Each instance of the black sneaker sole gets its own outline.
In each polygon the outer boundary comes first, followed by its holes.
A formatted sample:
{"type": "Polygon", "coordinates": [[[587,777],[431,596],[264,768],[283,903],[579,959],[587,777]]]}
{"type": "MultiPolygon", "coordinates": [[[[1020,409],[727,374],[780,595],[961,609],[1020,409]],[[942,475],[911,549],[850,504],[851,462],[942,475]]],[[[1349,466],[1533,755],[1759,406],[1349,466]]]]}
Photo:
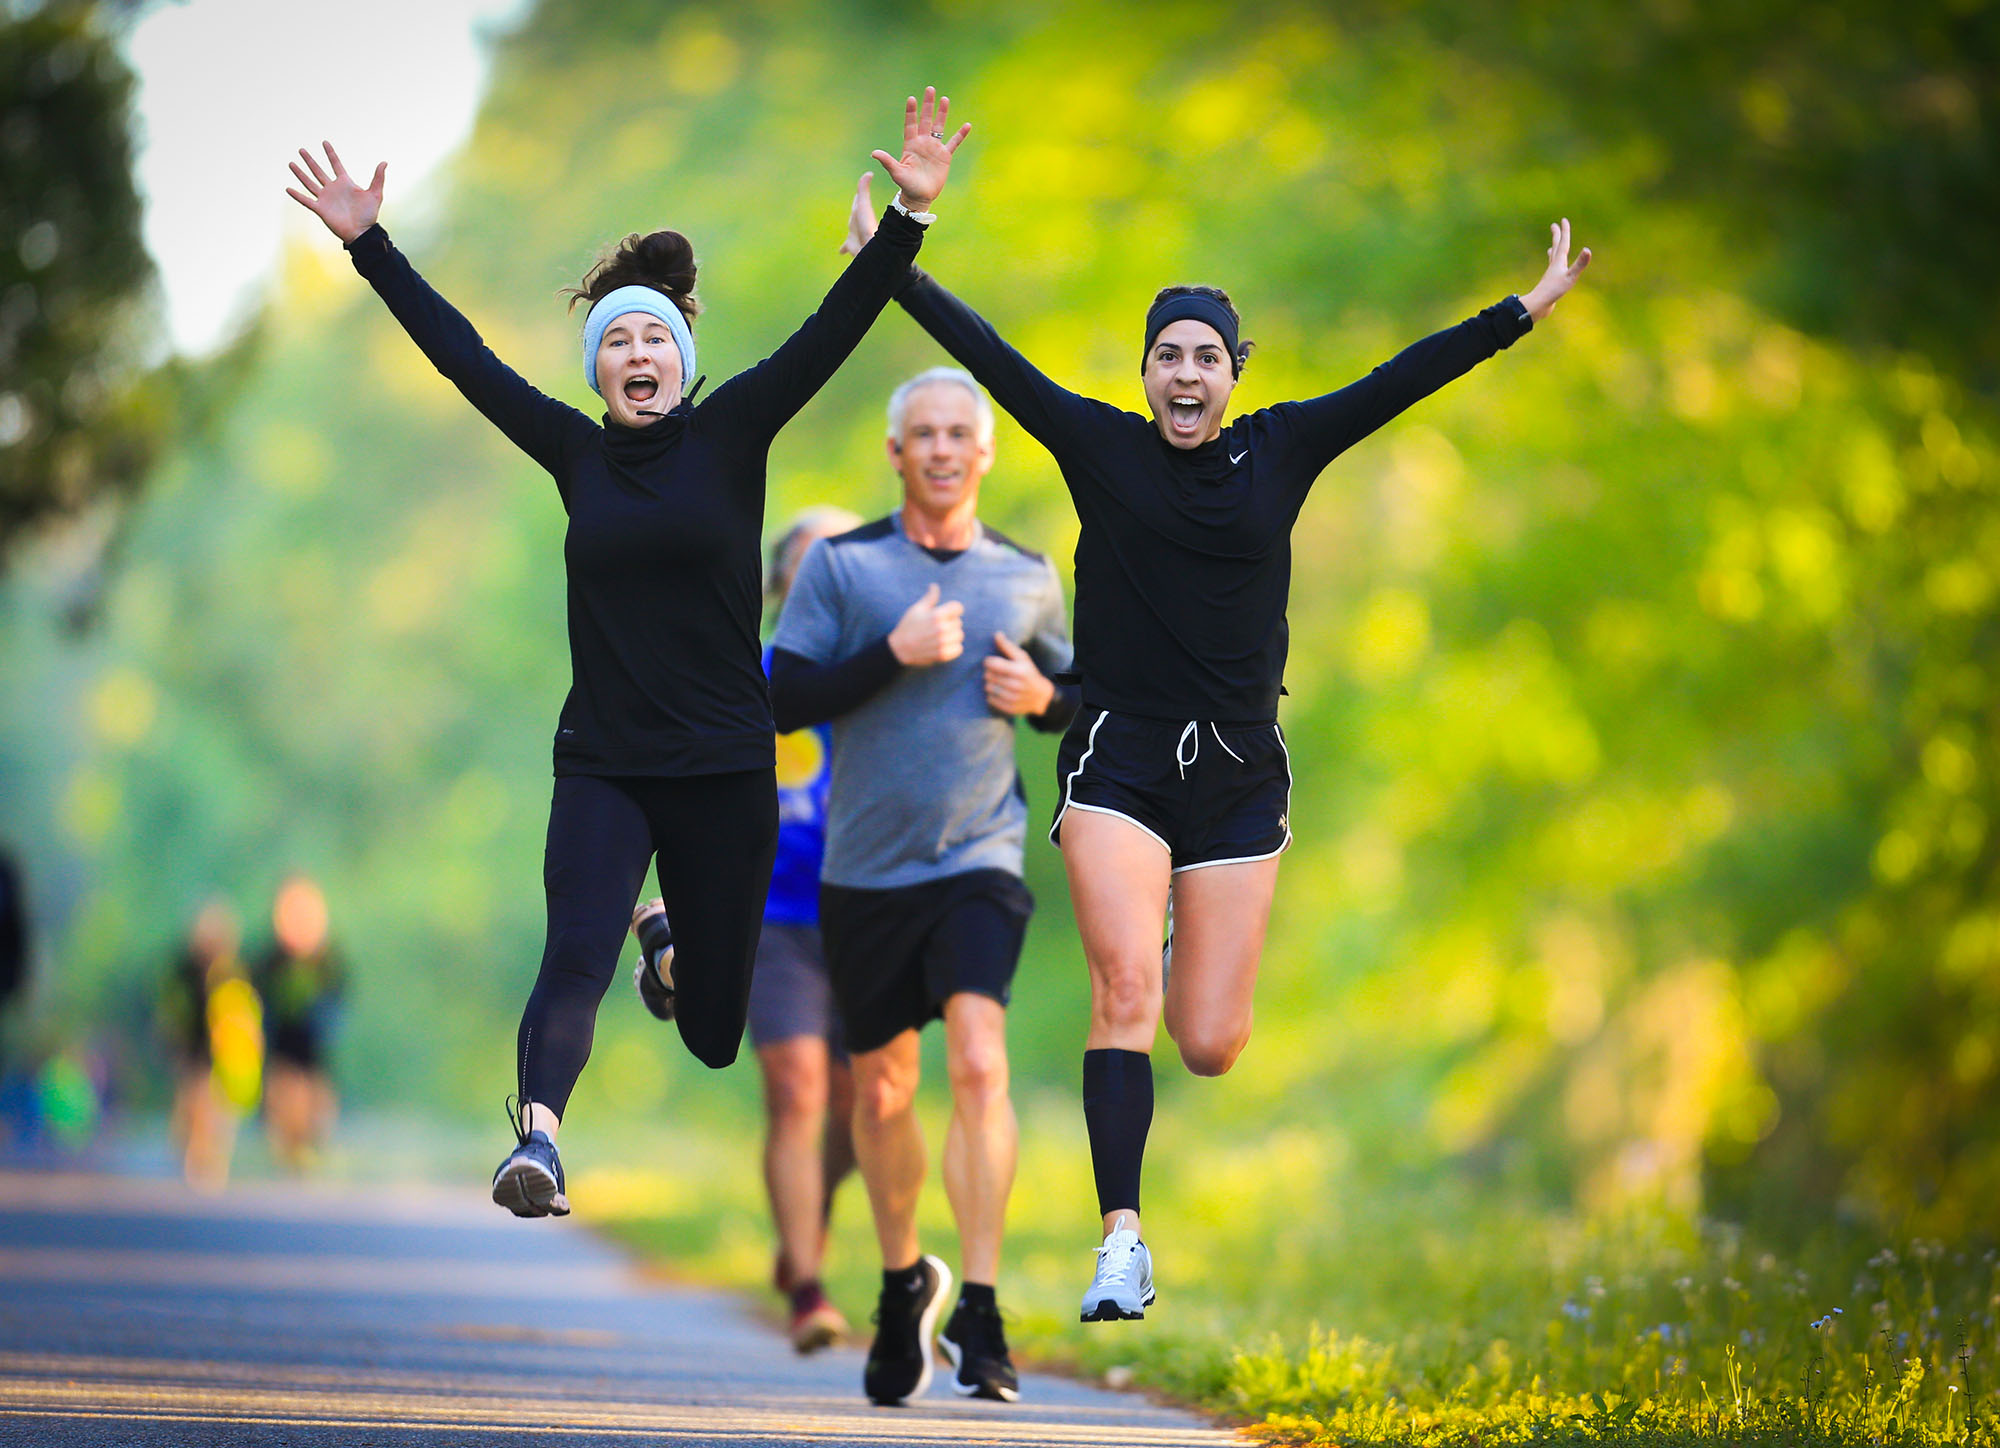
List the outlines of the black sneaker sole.
{"type": "Polygon", "coordinates": [[[634,969],[634,985],[644,1007],[656,1018],[664,1022],[675,1020],[677,1000],[675,990],[665,985],[642,954],[634,969]]]}
{"type": "Polygon", "coordinates": [[[555,1178],[536,1162],[523,1160],[506,1162],[496,1175],[492,1189],[492,1197],[495,1203],[507,1209],[518,1217],[529,1218],[568,1215],[570,1207],[555,1178]]]}
{"type": "Polygon", "coordinates": [[[956,1343],[941,1335],[937,1340],[939,1350],[945,1355],[953,1370],[951,1385],[956,1394],[966,1397],[980,1397],[985,1399],[1012,1403],[1019,1400],[1018,1388],[993,1383],[977,1382],[967,1383],[961,1375],[963,1367],[962,1351],[956,1343]]]}
{"type": "Polygon", "coordinates": [[[1128,1321],[1143,1320],[1145,1316],[1144,1307],[1151,1306],[1156,1299],[1156,1293],[1149,1292],[1142,1301],[1141,1310],[1129,1312],[1122,1309],[1110,1298],[1101,1299],[1093,1310],[1080,1313],[1080,1322],[1095,1322],[1128,1321]]]}

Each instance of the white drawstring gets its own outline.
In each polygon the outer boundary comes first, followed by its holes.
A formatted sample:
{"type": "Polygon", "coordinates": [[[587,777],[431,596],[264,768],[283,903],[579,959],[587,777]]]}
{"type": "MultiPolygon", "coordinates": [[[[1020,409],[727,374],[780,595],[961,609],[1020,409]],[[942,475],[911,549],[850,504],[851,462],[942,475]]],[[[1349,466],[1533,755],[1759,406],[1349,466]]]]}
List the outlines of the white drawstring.
{"type": "MultiPolygon", "coordinates": [[[[1195,721],[1190,721],[1184,726],[1176,746],[1176,759],[1181,779],[1186,780],[1186,770],[1197,762],[1200,748],[1199,724],[1195,721]]],[[[1220,747],[1240,764],[1247,762],[1230,747],[1220,734],[1215,724],[1211,720],[1210,729],[1220,747]]]]}

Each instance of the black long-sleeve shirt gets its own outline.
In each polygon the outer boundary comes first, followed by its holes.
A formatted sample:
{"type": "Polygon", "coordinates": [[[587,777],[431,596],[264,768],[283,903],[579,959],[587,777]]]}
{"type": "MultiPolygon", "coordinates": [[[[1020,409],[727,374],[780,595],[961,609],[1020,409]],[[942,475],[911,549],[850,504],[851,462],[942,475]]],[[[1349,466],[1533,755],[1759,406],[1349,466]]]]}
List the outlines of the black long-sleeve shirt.
{"type": "Polygon", "coordinates": [[[898,300],[935,340],[989,390],[997,402],[1054,455],[1081,522],[1075,557],[1074,640],[1085,703],[1100,709],[1163,719],[1257,723],[1275,718],[1288,647],[1287,602],[1291,569],[1290,531],[1312,483],[1335,457],[1402,411],[1515,341],[1532,323],[1519,299],[1511,296],[1459,324],[1419,341],[1353,384],[1319,398],[1276,405],[1238,417],[1212,441],[1185,451],[1166,442],[1151,419],[1076,394],[1056,385],[998,336],[989,323],[914,266],[898,300]]]}
{"type": "Polygon", "coordinates": [[[564,547],[572,682],[554,739],[557,774],[690,775],[769,767],[774,762],[774,730],[758,636],[762,591],[760,550],[769,448],[775,436],[845,361],[902,281],[922,239],[923,228],[892,208],[810,318],[768,358],[723,384],[698,405],[682,401],[666,417],[640,429],[599,421],[536,390],[493,355],[470,323],[423,280],[377,225],[349,245],[354,263],[433,364],[481,413],[554,478],[569,518],[564,547]]]}

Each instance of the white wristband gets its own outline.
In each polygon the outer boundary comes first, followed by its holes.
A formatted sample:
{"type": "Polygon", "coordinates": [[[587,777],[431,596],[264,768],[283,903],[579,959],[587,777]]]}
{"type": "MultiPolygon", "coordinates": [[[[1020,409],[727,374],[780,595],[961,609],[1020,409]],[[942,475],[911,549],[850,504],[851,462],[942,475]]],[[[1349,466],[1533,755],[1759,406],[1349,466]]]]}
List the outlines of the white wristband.
{"type": "Polygon", "coordinates": [[[914,212],[904,205],[900,189],[890,203],[890,208],[903,214],[920,225],[927,227],[937,219],[933,212],[914,212]]]}

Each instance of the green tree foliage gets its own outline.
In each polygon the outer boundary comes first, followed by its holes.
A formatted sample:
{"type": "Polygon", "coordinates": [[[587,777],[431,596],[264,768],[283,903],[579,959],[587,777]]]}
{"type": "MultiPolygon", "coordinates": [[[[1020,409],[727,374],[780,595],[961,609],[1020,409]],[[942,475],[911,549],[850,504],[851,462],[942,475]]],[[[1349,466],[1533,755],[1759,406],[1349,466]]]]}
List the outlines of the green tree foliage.
{"type": "MultiPolygon", "coordinates": [[[[702,259],[704,364],[724,376],[776,345],[831,281],[848,189],[908,89],[938,79],[975,128],[923,260],[1061,382],[1137,408],[1138,320],[1157,285],[1190,279],[1227,285],[1260,346],[1239,398],[1247,408],[1324,390],[1537,275],[1549,219],[1567,213],[1599,261],[1550,324],[1335,463],[1308,502],[1297,533],[1288,726],[1298,842],[1283,871],[1252,1048],[1227,1083],[1181,1094],[1170,1110],[1268,1126],[1275,1158],[1467,1169],[1601,1202],[1828,1203],[1964,1227],[2000,1184],[2000,907],[1995,907],[2000,479],[1988,369],[1993,279],[1959,240],[1857,213],[1901,196],[1991,198],[1989,9],[1907,7],[1892,25],[1663,4],[1574,22],[1540,6],[1393,9],[966,5],[913,27],[873,6],[800,13],[773,0],[716,13],[548,3],[502,48],[490,96],[443,205],[390,188],[386,224],[525,376],[586,405],[561,300],[600,241],[657,224],[687,229],[702,259]],[[1858,107],[1915,97],[1871,130],[1858,107]],[[1842,207],[1841,176],[1858,177],[1870,206],[1842,207]]],[[[156,471],[99,639],[78,649],[36,631],[21,584],[1,646],[27,688],[0,700],[0,802],[62,852],[69,962],[80,1003],[138,991],[177,922],[215,881],[254,896],[298,862],[324,873],[359,977],[346,1060],[358,1095],[478,1103],[504,1092],[512,1021],[537,958],[548,733],[565,683],[559,505],[550,486],[431,373],[329,241],[301,250],[237,404],[156,471]]],[[[879,513],[895,496],[879,445],[888,387],[937,355],[893,312],[774,450],[771,517],[823,500],[879,513]]],[[[1029,867],[1043,904],[1014,1011],[1018,1080],[1069,1087],[1085,993],[1054,857],[1037,844],[1029,867]]],[[[578,1113],[713,1091],[614,999],[578,1113]]],[[[1047,457],[1006,423],[984,507],[999,527],[1067,559],[1075,520],[1047,457]]],[[[1029,763],[1035,808],[1050,802],[1046,764],[1029,763]]]]}
{"type": "Polygon", "coordinates": [[[54,4],[0,18],[0,559],[34,523],[134,489],[152,461],[160,419],[157,408],[132,387],[136,362],[150,344],[139,332],[135,303],[146,294],[154,272],[140,237],[141,206],[132,181],[130,119],[133,79],[100,25],[94,4],[54,4]]]}
{"type": "Polygon", "coordinates": [[[2000,395],[2000,287],[1989,256],[2000,222],[2000,12],[1989,0],[1940,0],[1893,6],[1775,0],[1659,0],[1626,6],[1472,5],[1377,6],[1377,24],[1401,16],[1452,48],[1481,54],[1539,81],[1550,102],[1549,138],[1557,156],[1568,150],[1580,122],[1595,140],[1643,148],[1651,157],[1642,184],[1653,197],[1697,204],[1748,253],[1752,291],[1799,327],[1873,347],[1916,350],[1994,402],[2000,395]]]}

